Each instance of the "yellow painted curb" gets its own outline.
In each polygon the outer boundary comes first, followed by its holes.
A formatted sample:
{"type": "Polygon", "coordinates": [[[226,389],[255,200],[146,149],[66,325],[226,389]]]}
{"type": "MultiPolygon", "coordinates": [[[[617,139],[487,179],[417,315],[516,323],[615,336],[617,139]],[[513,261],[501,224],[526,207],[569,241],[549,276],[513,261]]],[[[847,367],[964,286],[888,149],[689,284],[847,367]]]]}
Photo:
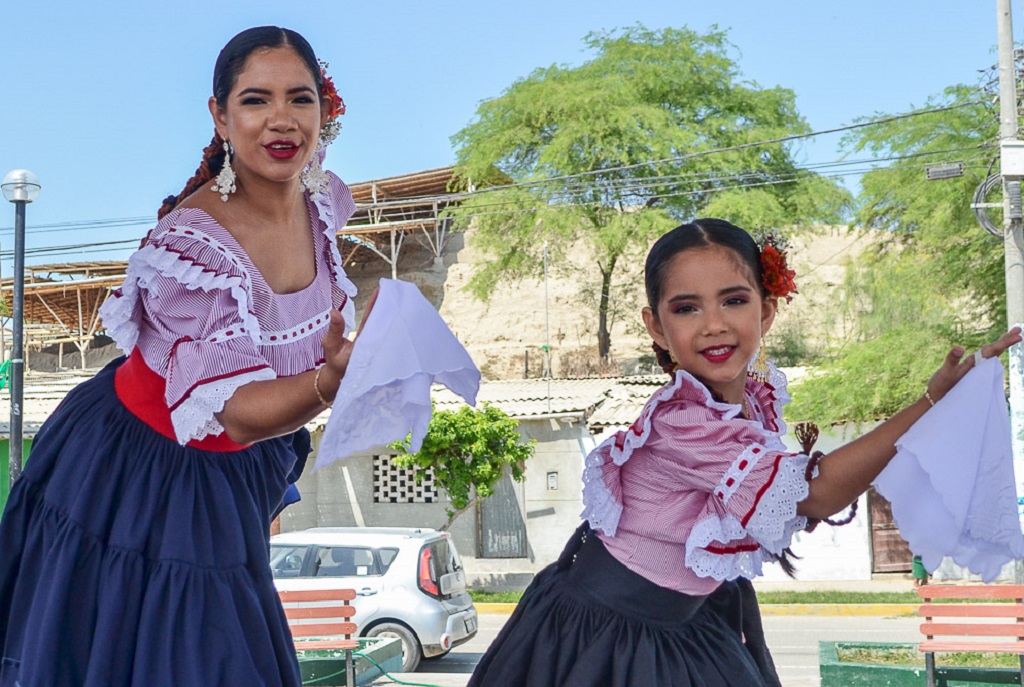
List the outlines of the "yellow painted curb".
{"type": "MultiPolygon", "coordinates": [[[[836,616],[915,616],[920,605],[910,604],[880,604],[760,604],[760,612],[764,616],[809,615],[836,616]]],[[[516,608],[516,603],[475,603],[478,613],[499,614],[511,614],[516,608]]]]}
{"type": "Polygon", "coordinates": [[[876,604],[760,604],[761,615],[771,615],[775,616],[792,615],[858,616],[915,616],[920,605],[911,604],[885,603],[876,604]]]}
{"type": "Polygon", "coordinates": [[[479,613],[511,614],[515,609],[517,605],[516,603],[475,603],[474,605],[478,612],[479,613]]]}

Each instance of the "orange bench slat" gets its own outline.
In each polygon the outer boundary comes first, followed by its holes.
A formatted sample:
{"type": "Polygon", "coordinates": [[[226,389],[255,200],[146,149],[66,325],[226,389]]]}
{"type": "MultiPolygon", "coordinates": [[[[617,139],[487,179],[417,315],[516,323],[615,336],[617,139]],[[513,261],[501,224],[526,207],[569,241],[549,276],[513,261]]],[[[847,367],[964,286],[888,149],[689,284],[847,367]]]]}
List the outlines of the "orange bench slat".
{"type": "Polygon", "coordinates": [[[323,623],[319,624],[290,624],[289,627],[293,637],[321,637],[335,635],[350,635],[356,632],[357,626],[353,623],[323,623]]]}
{"type": "Polygon", "coordinates": [[[310,650],[328,650],[332,649],[347,650],[355,650],[360,648],[360,643],[356,640],[341,639],[337,640],[299,640],[294,642],[297,651],[310,650]]]}
{"type": "Polygon", "coordinates": [[[323,618],[351,618],[355,613],[355,608],[351,606],[315,606],[313,607],[290,607],[284,609],[286,616],[289,620],[298,619],[323,618]]]}
{"type": "Polygon", "coordinates": [[[924,622],[920,627],[922,634],[930,636],[942,635],[991,637],[995,636],[1024,637],[1024,625],[1005,623],[974,624],[960,623],[936,623],[924,622]]]}
{"type": "Polygon", "coordinates": [[[921,598],[926,599],[971,598],[1000,599],[1024,599],[1024,585],[923,585],[916,590],[921,598]]]}
{"type": "Polygon", "coordinates": [[[922,617],[956,617],[999,618],[1024,618],[1024,606],[1017,604],[1007,604],[991,603],[981,604],[966,603],[962,604],[926,604],[919,606],[918,615],[922,617]]]}
{"type": "Polygon", "coordinates": [[[973,652],[1006,653],[1024,654],[1024,642],[961,642],[938,640],[927,640],[919,643],[919,651],[924,652],[973,652]]]}
{"type": "Polygon", "coordinates": [[[283,604],[284,603],[327,601],[349,601],[356,598],[356,591],[353,589],[332,589],[330,590],[308,590],[286,591],[279,591],[278,594],[283,604]]]}

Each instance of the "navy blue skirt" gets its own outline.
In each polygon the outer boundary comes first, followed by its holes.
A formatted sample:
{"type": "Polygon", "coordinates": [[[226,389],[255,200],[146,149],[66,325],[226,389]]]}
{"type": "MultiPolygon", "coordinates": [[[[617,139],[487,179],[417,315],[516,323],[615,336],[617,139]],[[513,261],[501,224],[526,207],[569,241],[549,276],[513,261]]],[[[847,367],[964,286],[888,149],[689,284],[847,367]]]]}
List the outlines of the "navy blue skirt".
{"type": "Polygon", "coordinates": [[[559,560],[543,570],[531,584],[507,624],[482,658],[469,683],[469,687],[767,687],[780,685],[764,640],[753,589],[746,580],[723,585],[711,596],[693,596],[662,588],[629,570],[608,553],[600,539],[584,526],[573,536],[559,560]]]}
{"type": "Polygon", "coordinates": [[[290,483],[298,477],[310,448],[308,432],[263,441],[236,452],[213,452],[181,446],[155,432],[125,408],[114,392],[114,373],[123,357],[72,391],[38,432],[23,475],[13,488],[0,527],[0,687],[242,686],[299,686],[301,682],[291,636],[270,573],[268,557],[269,526],[290,483]]]}

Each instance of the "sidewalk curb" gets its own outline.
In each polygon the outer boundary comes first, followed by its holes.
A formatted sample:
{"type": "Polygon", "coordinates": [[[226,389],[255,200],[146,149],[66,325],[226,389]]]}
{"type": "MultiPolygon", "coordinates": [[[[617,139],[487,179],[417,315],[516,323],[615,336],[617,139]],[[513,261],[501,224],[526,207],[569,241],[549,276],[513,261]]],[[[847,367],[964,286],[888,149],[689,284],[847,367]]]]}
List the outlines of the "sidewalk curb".
{"type": "Polygon", "coordinates": [[[882,616],[886,617],[905,616],[916,616],[920,604],[878,603],[873,604],[763,604],[759,606],[762,616],[784,616],[788,615],[815,616],[882,616]]]}
{"type": "MultiPolygon", "coordinates": [[[[916,615],[919,605],[913,604],[877,603],[879,604],[760,604],[761,616],[878,616],[887,617],[916,615]]],[[[511,614],[516,608],[516,603],[476,603],[475,606],[479,614],[511,614]]]]}

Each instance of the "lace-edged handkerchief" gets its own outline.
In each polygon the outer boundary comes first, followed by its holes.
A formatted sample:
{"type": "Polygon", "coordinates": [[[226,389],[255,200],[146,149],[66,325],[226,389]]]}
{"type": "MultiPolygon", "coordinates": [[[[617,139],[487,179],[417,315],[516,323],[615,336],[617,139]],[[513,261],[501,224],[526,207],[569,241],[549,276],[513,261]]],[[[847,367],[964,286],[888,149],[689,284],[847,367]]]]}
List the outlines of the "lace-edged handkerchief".
{"type": "Polygon", "coordinates": [[[913,552],[921,557],[926,570],[935,571],[945,555],[989,582],[998,576],[1003,565],[1024,556],[1024,541],[1018,515],[1009,420],[1003,385],[1003,368],[997,357],[981,362],[896,442],[897,454],[874,482],[879,493],[891,502],[894,521],[913,552]]]}
{"type": "Polygon", "coordinates": [[[434,381],[444,385],[473,405],[479,388],[480,373],[467,352],[434,308],[412,283],[382,278],[377,300],[354,345],[348,368],[339,388],[317,455],[314,471],[337,460],[400,440],[411,434],[411,452],[419,449],[427,432],[432,411],[430,389],[434,381]]]}

